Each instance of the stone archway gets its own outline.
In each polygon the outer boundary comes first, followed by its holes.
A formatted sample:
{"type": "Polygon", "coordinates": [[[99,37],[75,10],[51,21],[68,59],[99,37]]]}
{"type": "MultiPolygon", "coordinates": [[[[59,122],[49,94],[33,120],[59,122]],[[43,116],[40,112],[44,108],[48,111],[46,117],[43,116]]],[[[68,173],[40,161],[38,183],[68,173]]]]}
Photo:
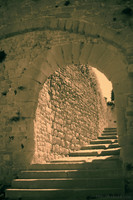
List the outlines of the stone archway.
{"type": "Polygon", "coordinates": [[[108,18],[106,19],[109,10],[104,7],[108,5],[104,2],[95,3],[83,1],[82,6],[77,2],[72,2],[70,8],[60,1],[58,6],[54,0],[50,6],[48,1],[33,2],[24,0],[18,3],[14,2],[8,5],[8,14],[6,17],[4,13],[7,9],[7,4],[2,4],[3,13],[3,22],[1,22],[1,31],[0,35],[1,43],[1,47],[7,55],[5,61],[1,63],[2,75],[6,79],[2,80],[1,94],[2,92],[1,107],[1,114],[2,118],[1,127],[5,134],[1,136],[3,145],[2,150],[4,149],[2,169],[4,168],[6,162],[11,162],[14,168],[28,167],[32,157],[34,149],[34,138],[33,121],[37,103],[38,94],[43,84],[49,75],[53,73],[57,68],[69,64],[88,64],[98,69],[102,72],[112,81],[114,90],[116,95],[116,100],[119,141],[122,146],[121,157],[127,162],[133,163],[131,152],[132,152],[132,77],[132,32],[130,28],[131,24],[130,14],[123,11],[127,5],[121,6],[115,2],[110,2],[109,7],[111,11],[108,18]],[[53,7],[59,9],[58,11],[53,11],[53,7]],[[22,6],[22,13],[18,12],[22,6]],[[100,9],[97,13],[97,5],[100,9]],[[115,21],[118,16],[118,24],[115,21]],[[116,5],[117,11],[113,9],[116,5]],[[47,10],[49,8],[50,16],[47,10]],[[14,7],[15,11],[11,12],[14,7]],[[116,26],[119,24],[119,28],[116,26]],[[11,19],[9,23],[9,18],[11,19]]]}
{"type": "MultiPolygon", "coordinates": [[[[18,125],[17,125],[20,129],[17,134],[17,138],[21,138],[23,142],[18,143],[20,151],[18,152],[13,151],[14,162],[14,167],[17,166],[26,167],[30,164],[34,150],[34,130],[33,121],[37,104],[39,92],[43,84],[49,75],[50,75],[57,69],[61,66],[65,66],[69,64],[88,64],[95,67],[105,74],[112,82],[113,86],[116,96],[116,105],[118,112],[125,112],[125,108],[127,105],[127,96],[125,96],[125,92],[129,94],[131,88],[130,84],[131,84],[130,80],[128,77],[126,61],[124,56],[122,52],[113,45],[104,41],[100,38],[95,38],[91,36],[86,37],[86,36],[75,34],[71,34],[67,32],[58,31],[54,31],[54,36],[52,39],[53,32],[49,31],[41,32],[26,34],[26,42],[30,38],[35,38],[31,48],[27,50],[27,46],[25,42],[25,41],[21,44],[26,46],[21,50],[24,50],[19,54],[17,54],[16,62],[12,61],[12,55],[10,54],[5,61],[4,65],[7,70],[9,70],[9,77],[12,81],[12,85],[7,96],[14,95],[13,100],[14,102],[14,107],[11,108],[16,110],[15,115],[11,116],[9,120],[12,122],[13,128],[17,122],[13,119],[18,119],[18,125]],[[27,54],[26,58],[23,58],[22,53],[23,52],[25,53],[29,51],[31,54],[27,54]],[[24,126],[26,131],[22,136],[21,126],[24,126]],[[14,74],[18,76],[14,78],[14,75],[10,69],[13,63],[14,74]],[[127,88],[123,86],[124,81],[128,86],[128,93],[127,88]],[[45,36],[46,41],[39,39],[45,36]],[[35,43],[41,43],[39,48],[35,43]],[[47,42],[49,38],[51,38],[49,42],[47,42]],[[121,99],[125,98],[125,102],[121,99]],[[120,102],[125,103],[121,105],[120,102]],[[15,63],[16,65],[16,72],[15,69],[15,63]],[[66,39],[64,42],[64,36],[66,39]],[[20,157],[20,160],[17,158],[20,157]]],[[[122,141],[123,139],[122,132],[125,136],[126,130],[126,126],[125,113],[122,114],[124,115],[118,114],[118,131],[120,143],[123,147],[122,141]],[[121,123],[121,117],[123,117],[123,123],[121,123]]],[[[13,38],[2,41],[3,48],[5,47],[5,52],[10,51],[8,48],[6,51],[6,42],[10,43],[9,48],[15,43],[13,38]]],[[[19,41],[23,36],[22,34],[21,36],[17,36],[19,41]]],[[[15,146],[18,140],[17,139],[15,144],[9,143],[15,146]]]]}
{"type": "MultiPolygon", "coordinates": [[[[130,82],[127,82],[127,71],[126,62],[124,57],[122,53],[115,47],[109,43],[104,42],[103,39],[90,37],[86,38],[86,36],[74,34],[71,34],[67,32],[58,31],[54,31],[54,37],[50,40],[49,44],[44,43],[46,44],[42,47],[41,45],[42,50],[33,44],[34,48],[33,47],[30,59],[28,54],[27,59],[19,59],[17,65],[22,66],[22,69],[17,73],[21,74],[13,81],[15,86],[13,91],[15,94],[15,88],[17,88],[15,98],[16,105],[18,104],[21,108],[22,117],[26,117],[29,121],[29,126],[31,122],[31,129],[30,138],[30,143],[34,143],[33,122],[33,120],[36,108],[38,96],[40,89],[47,78],[50,75],[57,69],[61,66],[64,66],[70,64],[88,64],[97,68],[101,71],[112,81],[116,96],[116,106],[119,107],[117,99],[117,95],[123,95],[125,91],[121,85],[123,81],[130,85],[130,82]],[[23,98],[23,110],[19,103],[20,103],[23,98]],[[64,41],[64,37],[68,39],[64,41]],[[123,89],[121,92],[121,86],[123,89]]],[[[51,37],[53,33],[49,31],[44,32],[37,32],[37,39],[34,39],[34,44],[35,42],[45,42],[42,40],[39,39],[45,35],[47,39],[51,37]]],[[[119,132],[125,130],[126,125],[124,119],[122,124],[119,128],[119,132]]],[[[10,67],[13,62],[9,63],[8,58],[5,62],[6,68],[10,67]]],[[[34,33],[29,36],[30,37],[36,38],[36,33],[34,33]]],[[[33,145],[30,147],[27,144],[27,148],[32,148],[34,149],[33,145]]],[[[18,36],[18,39],[22,38],[22,36],[18,36]]],[[[30,149],[30,154],[33,150],[30,149]]],[[[5,40],[9,42],[9,39],[5,40]]],[[[13,45],[13,39],[11,43],[13,45]]],[[[26,37],[29,39],[27,34],[26,37]]],[[[118,122],[119,124],[119,117],[118,122]]],[[[25,154],[28,155],[28,153],[25,154]]]]}

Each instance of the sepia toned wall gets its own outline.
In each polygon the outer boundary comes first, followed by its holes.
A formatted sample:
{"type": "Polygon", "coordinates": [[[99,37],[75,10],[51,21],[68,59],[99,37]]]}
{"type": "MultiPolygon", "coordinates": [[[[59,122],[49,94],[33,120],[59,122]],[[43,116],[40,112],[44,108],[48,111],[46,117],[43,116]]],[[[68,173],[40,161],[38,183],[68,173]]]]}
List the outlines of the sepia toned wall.
{"type": "Polygon", "coordinates": [[[70,151],[79,150],[83,145],[87,145],[91,139],[96,139],[102,132],[105,126],[107,128],[107,115],[106,111],[107,107],[103,97],[102,97],[100,89],[95,75],[91,67],[71,65],[64,68],[58,70],[52,75],[48,79],[45,83],[42,90],[40,92],[38,100],[38,104],[36,112],[35,125],[35,137],[36,149],[33,163],[43,163],[50,160],[68,155],[70,151]]]}
{"type": "Polygon", "coordinates": [[[76,1],[54,0],[23,0],[21,1],[14,0],[10,1],[0,1],[0,51],[6,54],[5,58],[0,55],[0,67],[1,71],[0,78],[0,89],[1,93],[0,104],[0,154],[1,160],[0,164],[1,174],[4,174],[3,180],[8,180],[9,176],[7,174],[17,174],[17,170],[30,167],[35,148],[34,133],[34,125],[35,113],[37,106],[39,93],[48,77],[52,74],[59,68],[64,67],[70,64],[83,64],[92,66],[98,69],[106,75],[108,79],[112,82],[115,95],[115,101],[117,117],[117,126],[120,146],[121,144],[121,151],[120,155],[124,164],[124,168],[129,176],[132,177],[133,161],[133,103],[132,99],[133,93],[133,58],[132,54],[133,48],[132,32],[133,24],[133,1],[129,0],[125,1],[121,0],[89,0],[91,1],[81,0],[76,1]]]}

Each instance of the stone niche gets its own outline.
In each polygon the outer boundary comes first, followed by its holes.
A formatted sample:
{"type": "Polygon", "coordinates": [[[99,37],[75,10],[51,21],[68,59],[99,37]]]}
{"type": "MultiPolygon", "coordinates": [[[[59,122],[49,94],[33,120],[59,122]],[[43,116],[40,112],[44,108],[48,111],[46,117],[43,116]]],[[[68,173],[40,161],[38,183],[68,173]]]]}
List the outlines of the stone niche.
{"type": "Polygon", "coordinates": [[[36,117],[34,121],[35,141],[36,145],[34,158],[32,163],[44,163],[51,160],[58,158],[63,157],[68,155],[70,151],[78,150],[82,147],[80,146],[89,144],[90,139],[96,139],[97,137],[102,131],[106,125],[106,113],[107,109],[105,101],[101,94],[100,88],[96,76],[91,67],[83,66],[72,65],[64,68],[59,69],[52,75],[48,78],[39,94],[38,101],[38,105],[36,111],[36,117]]]}

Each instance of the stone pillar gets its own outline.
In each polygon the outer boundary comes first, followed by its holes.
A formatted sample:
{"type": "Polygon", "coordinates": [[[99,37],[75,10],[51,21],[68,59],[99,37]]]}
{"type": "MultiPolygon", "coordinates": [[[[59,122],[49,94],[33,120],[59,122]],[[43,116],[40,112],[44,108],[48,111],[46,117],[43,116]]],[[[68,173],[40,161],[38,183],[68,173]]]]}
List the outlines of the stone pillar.
{"type": "Polygon", "coordinates": [[[116,103],[117,113],[118,129],[119,143],[121,147],[121,151],[120,155],[123,161],[123,166],[125,177],[125,191],[126,195],[131,196],[133,195],[133,84],[131,75],[126,77],[128,78],[120,82],[122,83],[117,83],[115,88],[116,94],[116,103]]]}

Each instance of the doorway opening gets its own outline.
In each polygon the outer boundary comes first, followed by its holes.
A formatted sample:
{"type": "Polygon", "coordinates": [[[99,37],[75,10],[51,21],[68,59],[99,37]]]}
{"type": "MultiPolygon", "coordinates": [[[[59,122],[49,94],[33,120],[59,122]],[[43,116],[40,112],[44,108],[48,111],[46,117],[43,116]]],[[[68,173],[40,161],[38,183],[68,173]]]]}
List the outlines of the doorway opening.
{"type": "Polygon", "coordinates": [[[96,75],[99,83],[102,94],[105,99],[107,106],[107,127],[116,128],[117,126],[116,112],[115,105],[115,97],[113,87],[111,81],[109,81],[105,75],[101,72],[95,68],[92,67],[92,68],[96,75]]]}
{"type": "Polygon", "coordinates": [[[100,86],[97,80],[96,75],[93,70],[92,67],[84,65],[68,65],[57,70],[48,78],[39,94],[38,105],[36,111],[36,117],[34,122],[35,140],[35,153],[33,163],[44,163],[51,160],[67,156],[71,150],[72,151],[79,150],[83,145],[87,145],[91,139],[96,139],[103,130],[107,125],[107,107],[106,102],[101,92],[100,86]]]}

